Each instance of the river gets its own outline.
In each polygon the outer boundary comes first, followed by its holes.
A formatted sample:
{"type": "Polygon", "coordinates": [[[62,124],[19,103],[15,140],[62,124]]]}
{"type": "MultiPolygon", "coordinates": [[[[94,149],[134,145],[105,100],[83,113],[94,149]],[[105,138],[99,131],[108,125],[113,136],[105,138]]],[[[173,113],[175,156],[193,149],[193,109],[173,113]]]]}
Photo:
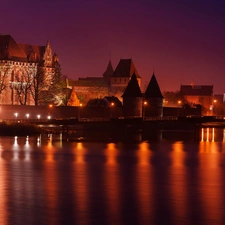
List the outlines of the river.
{"type": "Polygon", "coordinates": [[[198,141],[186,132],[161,132],[156,139],[145,140],[138,138],[133,141],[110,141],[106,142],[96,141],[68,142],[57,139],[49,139],[34,137],[0,137],[0,225],[7,225],[71,225],[166,225],[225,225],[225,133],[223,129],[206,128],[200,132],[198,141]]]}

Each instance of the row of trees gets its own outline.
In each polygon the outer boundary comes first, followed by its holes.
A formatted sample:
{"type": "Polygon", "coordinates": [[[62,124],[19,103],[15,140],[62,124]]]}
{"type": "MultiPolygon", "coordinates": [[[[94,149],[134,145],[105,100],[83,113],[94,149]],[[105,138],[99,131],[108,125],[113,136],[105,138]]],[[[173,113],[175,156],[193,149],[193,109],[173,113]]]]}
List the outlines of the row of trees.
{"type": "Polygon", "coordinates": [[[48,103],[63,104],[65,103],[64,99],[69,97],[65,96],[63,90],[65,87],[65,80],[62,74],[60,65],[58,61],[53,63],[52,73],[46,72],[47,68],[41,65],[37,67],[28,69],[25,72],[23,69],[23,73],[10,75],[9,70],[10,72],[10,67],[5,67],[4,71],[0,75],[0,96],[8,86],[7,80],[8,76],[12,76],[11,81],[10,87],[16,95],[17,99],[21,105],[27,105],[28,100],[29,96],[33,98],[34,105],[46,104],[48,103]]]}

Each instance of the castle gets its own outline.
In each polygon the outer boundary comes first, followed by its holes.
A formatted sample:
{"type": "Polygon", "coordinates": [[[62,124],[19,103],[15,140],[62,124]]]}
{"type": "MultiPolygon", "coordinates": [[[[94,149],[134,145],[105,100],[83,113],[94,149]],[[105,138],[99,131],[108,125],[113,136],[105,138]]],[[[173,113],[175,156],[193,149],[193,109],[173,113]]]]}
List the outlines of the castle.
{"type": "Polygon", "coordinates": [[[86,104],[89,99],[96,98],[102,98],[105,96],[114,96],[118,98],[118,99],[122,101],[122,96],[133,74],[136,76],[139,86],[141,85],[141,78],[134,64],[132,59],[120,59],[120,60],[115,70],[113,69],[111,61],[109,61],[108,65],[105,71],[102,75],[102,77],[92,77],[80,78],[77,80],[67,80],[67,88],[73,89],[72,91],[76,93],[82,104],[86,104]]]}
{"type": "Polygon", "coordinates": [[[34,97],[31,90],[32,82],[34,82],[34,78],[37,74],[37,72],[40,68],[44,71],[45,83],[44,85],[47,87],[54,73],[53,64],[54,62],[58,61],[58,56],[52,53],[52,49],[50,45],[49,41],[47,41],[46,45],[40,46],[28,44],[22,44],[17,42],[9,35],[0,35],[0,104],[17,105],[34,105],[34,97]]]}

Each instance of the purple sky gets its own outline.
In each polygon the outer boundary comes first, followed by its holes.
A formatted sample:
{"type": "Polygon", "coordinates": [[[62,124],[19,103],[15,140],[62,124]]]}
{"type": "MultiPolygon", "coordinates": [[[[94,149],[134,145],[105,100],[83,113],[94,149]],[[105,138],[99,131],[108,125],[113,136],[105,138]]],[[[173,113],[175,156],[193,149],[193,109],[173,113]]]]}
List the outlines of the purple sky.
{"type": "Polygon", "coordinates": [[[1,2],[0,25],[0,33],[11,35],[17,42],[44,45],[48,39],[54,51],[59,55],[63,73],[73,79],[90,76],[101,76],[105,70],[111,53],[112,64],[115,68],[121,58],[132,58],[137,69],[142,78],[142,86],[149,82],[154,68],[155,74],[162,91],[172,91],[179,90],[181,84],[188,84],[193,83],[197,85],[214,85],[214,94],[220,94],[225,93],[225,1],[219,0],[174,0],[104,0],[41,0],[33,2],[29,0],[11,0],[1,2]]]}

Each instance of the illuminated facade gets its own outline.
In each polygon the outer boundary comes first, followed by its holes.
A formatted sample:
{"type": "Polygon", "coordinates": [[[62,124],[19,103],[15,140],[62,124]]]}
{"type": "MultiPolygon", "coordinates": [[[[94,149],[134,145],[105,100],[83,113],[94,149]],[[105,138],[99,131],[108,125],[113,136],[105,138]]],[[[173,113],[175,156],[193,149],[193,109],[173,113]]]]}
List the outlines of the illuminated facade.
{"type": "Polygon", "coordinates": [[[212,115],[213,113],[213,85],[181,85],[180,90],[181,93],[188,102],[192,104],[201,105],[203,108],[203,115],[212,115]]]}
{"type": "MultiPolygon", "coordinates": [[[[28,84],[32,82],[33,78],[36,74],[39,67],[42,67],[44,74],[47,78],[45,81],[47,86],[51,78],[54,73],[53,66],[53,62],[58,61],[58,57],[55,53],[53,56],[51,47],[49,41],[47,42],[45,46],[41,46],[26,44],[17,43],[10,35],[0,35],[0,104],[16,105],[20,105],[19,98],[22,93],[18,93],[18,88],[22,86],[23,89],[28,88],[28,84]]],[[[33,105],[34,101],[29,91],[27,91],[26,98],[26,105],[33,105]]]]}

